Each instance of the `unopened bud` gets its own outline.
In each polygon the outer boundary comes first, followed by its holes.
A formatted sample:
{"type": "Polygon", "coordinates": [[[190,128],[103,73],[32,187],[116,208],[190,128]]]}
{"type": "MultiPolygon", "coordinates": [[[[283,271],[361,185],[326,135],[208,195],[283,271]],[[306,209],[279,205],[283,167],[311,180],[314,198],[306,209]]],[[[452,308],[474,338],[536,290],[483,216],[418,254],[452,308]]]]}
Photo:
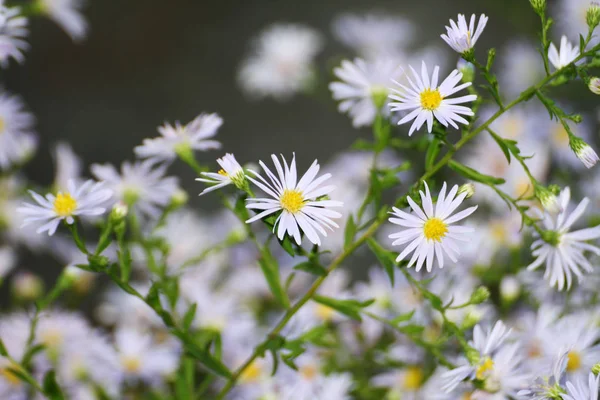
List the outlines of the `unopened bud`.
{"type": "Polygon", "coordinates": [[[551,230],[547,230],[542,232],[541,237],[543,241],[549,244],[554,247],[557,247],[560,243],[561,238],[561,234],[559,232],[551,230]]]}
{"type": "Polygon", "coordinates": [[[480,304],[484,302],[489,298],[490,294],[490,293],[488,288],[484,286],[480,286],[472,293],[469,302],[471,304],[480,304]]]}
{"type": "Polygon", "coordinates": [[[463,194],[461,193],[466,193],[466,195],[465,199],[471,198],[475,193],[475,185],[472,183],[467,183],[460,186],[458,191],[458,195],[463,194]]]}
{"type": "Polygon", "coordinates": [[[511,303],[519,297],[521,289],[521,286],[519,281],[516,277],[512,276],[507,276],[502,279],[500,286],[500,294],[502,299],[507,302],[511,303]]]}
{"type": "Polygon", "coordinates": [[[377,110],[381,110],[385,105],[388,99],[389,91],[386,87],[382,86],[375,86],[370,89],[371,98],[377,110]]]}
{"type": "Polygon", "coordinates": [[[588,87],[591,92],[597,95],[600,95],[600,78],[596,77],[592,77],[589,82],[588,87]]]}
{"type": "Polygon", "coordinates": [[[122,220],[127,216],[129,208],[127,204],[122,201],[118,201],[113,207],[111,211],[110,217],[114,223],[118,222],[122,220]]]}
{"type": "Polygon", "coordinates": [[[530,0],[530,3],[532,7],[536,13],[542,15],[545,13],[546,5],[546,0],[530,0]]]}
{"type": "Polygon", "coordinates": [[[475,68],[473,64],[461,58],[458,62],[457,64],[457,68],[462,74],[462,82],[466,83],[471,82],[473,82],[475,77],[475,68]]]}
{"type": "Polygon", "coordinates": [[[461,325],[462,329],[469,329],[473,328],[476,324],[480,322],[483,316],[480,310],[477,309],[477,307],[472,307],[471,309],[464,318],[462,323],[461,325]]]}
{"type": "Polygon", "coordinates": [[[569,135],[569,145],[575,154],[582,162],[588,169],[594,166],[599,160],[597,153],[582,139],[574,135],[569,135]]]}
{"type": "Polygon", "coordinates": [[[542,205],[544,209],[551,213],[556,213],[560,212],[560,206],[556,195],[547,188],[542,185],[536,183],[534,190],[534,196],[539,200],[542,205]]]}
{"type": "Polygon", "coordinates": [[[586,21],[589,28],[589,29],[593,31],[600,23],[600,5],[596,2],[591,2],[590,6],[589,7],[586,12],[586,21]]]}
{"type": "Polygon", "coordinates": [[[12,283],[12,291],[14,296],[18,299],[24,301],[32,301],[42,297],[44,290],[44,284],[41,278],[33,273],[24,272],[14,276],[12,283]]]}
{"type": "Polygon", "coordinates": [[[595,375],[599,375],[600,373],[600,363],[595,364],[592,368],[592,373],[595,375]]]}
{"type": "Polygon", "coordinates": [[[179,190],[175,191],[171,198],[171,204],[173,207],[178,208],[184,205],[188,202],[189,197],[187,193],[183,190],[179,189],[179,190]]]}

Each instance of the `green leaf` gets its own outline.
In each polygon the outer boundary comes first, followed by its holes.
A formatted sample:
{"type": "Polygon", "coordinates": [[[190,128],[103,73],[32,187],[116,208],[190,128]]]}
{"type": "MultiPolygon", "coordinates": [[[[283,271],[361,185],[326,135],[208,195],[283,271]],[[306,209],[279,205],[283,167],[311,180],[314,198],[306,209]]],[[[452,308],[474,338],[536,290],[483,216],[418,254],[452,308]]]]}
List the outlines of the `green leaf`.
{"type": "Polygon", "coordinates": [[[389,277],[392,287],[394,284],[394,273],[396,265],[394,255],[390,252],[385,249],[373,238],[369,238],[367,241],[368,246],[375,255],[380,263],[384,268],[389,277]]]}
{"type": "Polygon", "coordinates": [[[460,163],[454,160],[450,160],[448,164],[449,167],[466,178],[475,181],[487,184],[495,185],[499,185],[505,183],[504,179],[491,176],[480,173],[475,170],[460,163]]]}
{"type": "Polygon", "coordinates": [[[492,137],[496,142],[504,154],[509,164],[510,164],[511,160],[510,151],[508,146],[504,139],[500,137],[494,133],[490,131],[490,133],[492,137]]]}
{"type": "Polygon", "coordinates": [[[0,355],[7,358],[8,354],[7,350],[1,338],[0,339],[0,355]]]}
{"type": "Polygon", "coordinates": [[[412,325],[406,325],[398,327],[398,330],[408,335],[417,335],[421,334],[424,330],[424,327],[419,325],[415,325],[411,324],[412,325]]]}
{"type": "Polygon", "coordinates": [[[373,304],[374,300],[364,301],[366,302],[360,302],[356,300],[340,300],[332,298],[319,295],[315,295],[313,298],[316,302],[329,307],[357,321],[361,321],[360,310],[373,304]]]}
{"type": "Polygon", "coordinates": [[[154,282],[151,286],[146,297],[146,302],[155,310],[162,310],[162,306],[160,302],[159,293],[159,289],[160,283],[158,282],[154,282]]]}
{"type": "Polygon", "coordinates": [[[197,308],[197,304],[193,303],[188,309],[185,314],[183,318],[182,323],[183,327],[186,331],[189,330],[194,320],[196,314],[197,308]]]}
{"type": "Polygon", "coordinates": [[[64,397],[60,388],[56,380],[56,376],[54,370],[49,370],[45,375],[43,381],[43,386],[44,393],[49,399],[54,400],[64,400],[64,397]]]}
{"type": "Polygon", "coordinates": [[[344,249],[347,249],[352,243],[356,234],[357,228],[352,214],[349,215],[345,228],[344,237],[344,249]]]}
{"type": "Polygon", "coordinates": [[[389,321],[392,323],[392,324],[397,325],[400,323],[411,319],[415,312],[414,310],[408,313],[402,314],[396,317],[389,321]]]}
{"type": "Polygon", "coordinates": [[[201,363],[205,367],[211,371],[217,374],[226,378],[230,378],[232,374],[226,366],[219,360],[207,351],[199,347],[194,343],[185,335],[178,335],[182,340],[185,349],[187,353],[201,363]]]}
{"type": "Polygon", "coordinates": [[[352,144],[351,148],[357,150],[366,150],[370,151],[374,149],[374,144],[363,139],[358,139],[352,144]]]}
{"type": "Polygon", "coordinates": [[[295,257],[297,253],[296,252],[293,245],[292,241],[288,235],[286,235],[282,241],[278,239],[279,243],[281,246],[290,256],[295,257]]]}
{"type": "Polygon", "coordinates": [[[262,256],[258,261],[272,294],[275,298],[284,308],[288,308],[290,304],[288,296],[281,283],[278,263],[271,255],[268,249],[264,248],[261,250],[262,256]]]}
{"type": "Polygon", "coordinates": [[[327,270],[324,267],[319,264],[312,261],[308,261],[297,264],[293,269],[302,271],[318,276],[327,276],[328,274],[327,270]]]}

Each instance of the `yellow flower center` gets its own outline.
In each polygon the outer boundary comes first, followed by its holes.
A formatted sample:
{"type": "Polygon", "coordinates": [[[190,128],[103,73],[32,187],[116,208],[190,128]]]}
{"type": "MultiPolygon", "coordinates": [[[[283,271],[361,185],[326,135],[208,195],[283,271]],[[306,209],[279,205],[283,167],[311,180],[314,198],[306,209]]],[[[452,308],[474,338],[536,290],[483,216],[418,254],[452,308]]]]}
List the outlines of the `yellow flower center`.
{"type": "Polygon", "coordinates": [[[423,381],[424,374],[420,367],[412,366],[407,368],[403,377],[403,385],[404,389],[409,390],[417,390],[421,385],[423,381]]]}
{"type": "Polygon", "coordinates": [[[438,89],[433,90],[431,89],[425,89],[420,95],[420,99],[422,108],[426,110],[432,111],[437,110],[441,103],[443,98],[438,89]]]}
{"type": "Polygon", "coordinates": [[[286,189],[281,197],[280,202],[282,208],[287,211],[291,213],[296,213],[304,206],[304,201],[302,192],[296,190],[292,190],[286,189]]]}
{"type": "Polygon", "coordinates": [[[333,318],[334,312],[334,310],[330,307],[326,306],[322,304],[317,304],[315,311],[315,313],[317,317],[324,321],[329,321],[333,318]]]}
{"type": "Polygon", "coordinates": [[[503,244],[507,242],[507,231],[504,225],[501,221],[495,221],[490,224],[492,226],[490,227],[492,237],[498,242],[503,244]]]}
{"type": "Polygon", "coordinates": [[[568,353],[567,370],[568,372],[572,372],[576,371],[580,369],[582,363],[580,354],[576,351],[572,351],[568,353]]]}
{"type": "Polygon", "coordinates": [[[132,356],[124,356],[121,360],[122,365],[126,372],[133,373],[137,373],[141,368],[142,364],[140,359],[136,357],[132,356]]]}
{"type": "Polygon", "coordinates": [[[313,380],[318,374],[318,369],[313,365],[307,365],[302,367],[301,366],[300,371],[299,371],[303,378],[307,380],[313,380]]]}
{"type": "Polygon", "coordinates": [[[223,176],[227,177],[228,175],[226,171],[222,169],[221,168],[218,172],[218,174],[223,176]]]}
{"type": "Polygon", "coordinates": [[[54,201],[54,210],[57,215],[64,217],[71,216],[77,207],[77,203],[75,199],[68,193],[58,193],[54,201]]]}
{"type": "Polygon", "coordinates": [[[488,357],[486,357],[486,358],[482,364],[477,368],[476,373],[476,378],[479,380],[484,380],[486,376],[487,373],[493,370],[494,364],[492,360],[488,357]]]}
{"type": "Polygon", "coordinates": [[[64,336],[62,334],[58,329],[51,329],[43,332],[40,336],[42,343],[48,347],[52,348],[56,348],[61,346],[63,341],[64,336]]]}
{"type": "Polygon", "coordinates": [[[243,371],[240,377],[241,382],[245,383],[256,382],[259,378],[262,372],[262,369],[260,364],[256,361],[254,361],[243,371]]]}
{"type": "Polygon", "coordinates": [[[471,400],[472,398],[472,393],[464,393],[462,397],[461,396],[461,400],[471,400]]]}
{"type": "Polygon", "coordinates": [[[437,218],[430,218],[425,222],[424,227],[424,234],[426,239],[441,242],[441,239],[445,236],[448,231],[448,227],[441,219],[437,218]]]}

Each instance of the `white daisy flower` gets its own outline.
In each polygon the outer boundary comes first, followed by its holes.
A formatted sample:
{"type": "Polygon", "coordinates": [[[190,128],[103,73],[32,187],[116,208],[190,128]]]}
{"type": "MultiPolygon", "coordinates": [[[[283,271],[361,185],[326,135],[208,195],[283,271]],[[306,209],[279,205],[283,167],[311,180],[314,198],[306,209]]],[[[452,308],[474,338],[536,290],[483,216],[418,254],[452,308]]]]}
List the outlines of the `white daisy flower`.
{"type": "Polygon", "coordinates": [[[8,65],[9,59],[12,58],[21,64],[25,59],[23,52],[29,48],[29,46],[24,39],[28,34],[27,26],[28,20],[20,15],[21,10],[17,7],[5,7],[4,0],[0,0],[0,65],[5,69],[8,65]]]}
{"type": "Polygon", "coordinates": [[[391,213],[394,217],[390,218],[390,222],[406,229],[388,236],[395,241],[391,245],[400,245],[410,242],[399,255],[395,261],[399,262],[406,258],[409,254],[414,253],[408,264],[408,269],[416,263],[416,271],[420,270],[426,261],[427,272],[431,272],[435,258],[440,268],[444,267],[444,252],[453,262],[457,262],[457,256],[461,254],[456,241],[468,241],[465,235],[473,231],[470,227],[452,225],[468,216],[476,210],[477,206],[471,207],[452,216],[451,215],[462,203],[467,193],[457,194],[459,188],[456,184],[446,196],[447,185],[444,183],[438,197],[435,207],[427,184],[425,183],[425,193],[420,191],[423,209],[408,196],[407,199],[412,209],[415,214],[411,214],[394,207],[391,213]]]}
{"type": "Polygon", "coordinates": [[[587,383],[586,383],[584,379],[578,379],[574,384],[569,381],[566,384],[567,390],[567,394],[563,394],[562,397],[563,400],[598,400],[599,396],[598,395],[600,383],[600,376],[597,376],[592,373],[589,373],[587,383]]]}
{"type": "Polygon", "coordinates": [[[238,78],[240,86],[250,96],[259,98],[271,96],[278,100],[285,100],[306,87],[313,75],[313,60],[323,45],[321,35],[311,28],[302,25],[286,24],[275,24],[261,33],[256,42],[253,54],[244,61],[240,69],[238,78]]]}
{"type": "Polygon", "coordinates": [[[244,170],[240,164],[238,163],[233,154],[227,153],[224,157],[217,159],[217,163],[221,166],[221,170],[217,171],[219,173],[205,172],[200,173],[207,178],[196,178],[197,181],[213,184],[202,191],[200,195],[208,193],[233,183],[237,188],[242,188],[246,183],[246,178],[244,170]]]}
{"type": "Polygon", "coordinates": [[[560,50],[557,50],[556,46],[551,42],[548,53],[548,58],[554,67],[558,70],[567,66],[580,56],[580,51],[579,46],[574,46],[568,41],[567,37],[563,35],[561,39],[560,50]]]}
{"type": "MultiPolygon", "coordinates": [[[[570,190],[567,186],[561,193],[559,200],[562,212],[555,216],[545,212],[542,217],[546,235],[534,241],[531,247],[533,251],[532,255],[537,259],[528,266],[528,270],[534,270],[545,263],[546,267],[544,278],[549,280],[550,286],[555,286],[560,290],[571,287],[573,273],[580,281],[583,277],[582,269],[586,272],[593,272],[593,265],[584,257],[584,252],[590,251],[600,256],[600,248],[585,242],[589,240],[600,238],[600,226],[573,231],[568,231],[572,226],[583,214],[589,203],[589,198],[584,198],[570,214],[566,212],[570,199],[570,190]]],[[[536,237],[540,235],[535,232],[536,237]]]]}
{"type": "Polygon", "coordinates": [[[334,74],[343,82],[332,82],[329,86],[334,100],[341,101],[338,108],[340,112],[347,113],[352,118],[354,127],[358,127],[371,125],[380,110],[388,111],[386,105],[389,92],[388,86],[392,80],[399,80],[403,71],[394,60],[386,59],[380,59],[372,61],[367,61],[358,58],[353,61],[343,60],[340,67],[334,68],[334,74]]]}
{"type": "Polygon", "coordinates": [[[155,168],[151,160],[133,163],[124,162],[121,167],[121,174],[119,174],[115,167],[109,164],[102,165],[96,164],[91,166],[91,172],[97,179],[105,182],[114,192],[113,202],[111,206],[119,201],[123,201],[139,213],[154,218],[159,216],[162,208],[169,204],[174,194],[179,189],[177,177],[165,177],[166,165],[159,166],[155,168]]]}
{"type": "Polygon", "coordinates": [[[39,0],[38,3],[43,13],[46,14],[57,24],[76,42],[82,41],[86,37],[88,29],[88,24],[82,13],[82,10],[86,4],[86,0],[39,0]]]}
{"type": "Polygon", "coordinates": [[[198,116],[192,121],[184,126],[178,121],[173,125],[166,123],[158,128],[158,132],[163,136],[149,139],[144,139],[143,144],[138,146],[134,149],[135,153],[138,157],[151,160],[154,162],[171,162],[176,158],[178,152],[185,151],[189,149],[193,150],[204,151],[215,149],[219,149],[221,145],[218,141],[210,139],[215,136],[223,121],[221,117],[215,113],[208,114],[204,113],[198,116]]]}
{"type": "Polygon", "coordinates": [[[113,194],[112,190],[104,188],[104,183],[89,180],[77,187],[73,181],[68,182],[68,191],[60,192],[56,194],[47,194],[45,198],[30,190],[31,195],[37,204],[24,203],[17,211],[25,215],[24,225],[35,223],[40,225],[37,230],[37,233],[48,232],[49,237],[54,234],[60,222],[64,220],[69,224],[72,224],[77,216],[97,216],[103,214],[106,209],[102,206],[113,194]]]}
{"type": "Polygon", "coordinates": [[[35,117],[29,112],[25,110],[25,106],[20,97],[11,95],[7,93],[0,93],[0,169],[7,169],[13,165],[21,163],[32,155],[37,145],[37,139],[33,132],[33,125],[35,121],[35,117]]]}
{"type": "Polygon", "coordinates": [[[257,179],[247,178],[274,199],[262,198],[254,198],[248,199],[247,209],[264,210],[245,222],[250,223],[280,211],[273,230],[277,229],[277,236],[281,241],[286,233],[295,239],[297,244],[301,245],[301,231],[307,236],[310,242],[317,245],[322,244],[318,234],[327,235],[324,227],[332,230],[339,227],[332,219],[341,218],[341,213],[328,209],[332,207],[340,207],[344,205],[341,201],[325,200],[319,200],[320,197],[329,195],[336,187],[332,185],[322,186],[320,185],[330,178],[332,174],[325,174],[316,179],[320,166],[316,160],[298,182],[297,178],[295,154],[289,167],[283,155],[283,167],[276,156],[272,155],[278,177],[277,178],[261,160],[259,163],[269,179],[270,183],[258,173],[251,171],[257,179]]]}
{"type": "Polygon", "coordinates": [[[447,127],[449,124],[458,129],[456,122],[468,125],[468,121],[460,115],[473,116],[472,110],[467,107],[458,105],[476,100],[477,95],[470,95],[454,98],[447,97],[471,85],[470,81],[456,86],[462,79],[462,73],[455,69],[438,87],[439,66],[435,66],[431,80],[425,63],[422,61],[421,76],[410,66],[415,82],[406,75],[410,88],[396,81],[393,82],[401,89],[391,89],[393,93],[389,97],[395,102],[390,102],[390,111],[398,111],[411,110],[411,112],[399,121],[398,125],[414,120],[409,132],[409,137],[416,130],[420,129],[423,124],[427,122],[428,131],[431,133],[433,126],[433,116],[443,125],[447,127]]]}
{"type": "Polygon", "coordinates": [[[462,54],[473,48],[484,29],[489,18],[483,14],[480,17],[476,27],[476,15],[473,14],[468,25],[465,16],[462,14],[458,14],[458,25],[454,20],[449,20],[451,26],[446,26],[447,34],[442,34],[441,37],[449,46],[457,52],[462,54]]]}
{"type": "Polygon", "coordinates": [[[479,362],[475,365],[471,365],[465,358],[461,366],[446,372],[441,375],[441,389],[448,393],[455,389],[462,381],[468,378],[471,379],[486,380],[494,370],[495,364],[493,358],[495,354],[501,350],[506,339],[511,334],[511,330],[506,327],[502,321],[497,321],[492,329],[484,332],[480,325],[476,325],[473,332],[473,340],[469,343],[473,348],[479,352],[479,362]]]}
{"type": "MultiPolygon", "coordinates": [[[[587,17],[587,11],[592,4],[592,0],[560,0],[556,5],[553,14],[558,23],[560,28],[570,37],[579,37],[580,34],[585,37],[588,32],[587,17]]],[[[590,45],[594,45],[598,43],[598,35],[593,35],[590,45]]]]}
{"type": "Polygon", "coordinates": [[[365,15],[361,14],[342,14],[334,19],[332,29],[336,38],[346,46],[354,49],[363,57],[370,60],[382,57],[396,57],[402,54],[404,49],[414,37],[415,27],[411,22],[401,17],[369,13],[365,15]]]}
{"type": "Polygon", "coordinates": [[[150,333],[142,332],[138,329],[126,328],[119,328],[115,334],[115,346],[119,354],[120,363],[126,379],[133,381],[137,380],[141,380],[151,385],[156,386],[161,384],[165,378],[173,374],[178,369],[180,349],[177,342],[170,340],[160,342],[154,339],[150,333]]]}

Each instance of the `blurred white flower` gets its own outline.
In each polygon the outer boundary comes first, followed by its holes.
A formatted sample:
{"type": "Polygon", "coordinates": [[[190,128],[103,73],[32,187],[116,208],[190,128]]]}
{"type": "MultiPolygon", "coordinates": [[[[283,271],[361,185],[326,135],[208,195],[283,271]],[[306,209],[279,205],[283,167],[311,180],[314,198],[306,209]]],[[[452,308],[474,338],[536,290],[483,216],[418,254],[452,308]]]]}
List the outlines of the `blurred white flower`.
{"type": "Polygon", "coordinates": [[[16,255],[12,248],[7,246],[0,246],[0,281],[13,269],[15,265],[17,260],[16,255]]]}
{"type": "Polygon", "coordinates": [[[411,80],[407,73],[406,77],[411,87],[410,88],[396,81],[393,82],[401,89],[392,89],[393,94],[389,96],[394,101],[390,102],[390,111],[411,111],[399,121],[398,126],[414,120],[409,131],[409,137],[415,130],[419,130],[426,121],[428,132],[432,133],[434,116],[443,126],[451,125],[458,130],[457,122],[468,126],[468,121],[460,115],[473,116],[474,114],[470,108],[458,104],[476,101],[477,95],[470,95],[454,98],[447,97],[465,88],[471,86],[471,82],[464,83],[456,86],[462,79],[462,73],[455,69],[438,87],[439,66],[434,68],[431,80],[424,61],[421,68],[421,76],[410,66],[415,82],[411,80]]]}
{"type": "Polygon", "coordinates": [[[385,57],[390,57],[397,58],[404,53],[405,47],[414,39],[415,27],[413,23],[403,18],[389,15],[372,13],[365,14],[342,14],[335,18],[332,25],[332,29],[336,38],[346,46],[355,50],[360,56],[370,60],[385,57]]]}
{"type": "MultiPolygon", "coordinates": [[[[27,342],[30,330],[30,318],[23,313],[14,313],[16,314],[3,315],[0,321],[0,336],[5,347],[12,359],[21,360],[27,349],[27,342]]],[[[8,368],[21,369],[10,360],[0,355],[0,398],[11,400],[29,400],[29,387],[16,375],[9,370],[8,368]]]]}
{"type": "Polygon", "coordinates": [[[302,25],[286,24],[275,24],[263,31],[256,40],[253,52],[243,63],[239,71],[238,80],[241,87],[249,96],[259,98],[271,96],[278,100],[285,100],[308,86],[313,75],[313,60],[323,45],[321,35],[311,28],[302,25]]]}
{"type": "Polygon", "coordinates": [[[474,47],[478,39],[482,33],[487,23],[488,19],[483,13],[480,17],[476,26],[476,16],[474,13],[471,17],[469,24],[467,24],[465,16],[462,14],[458,14],[458,25],[454,20],[449,20],[450,26],[446,26],[447,34],[442,34],[441,37],[452,49],[461,54],[466,52],[474,47]]]}
{"type": "Polygon", "coordinates": [[[102,207],[113,194],[112,190],[104,188],[104,183],[89,180],[77,187],[73,181],[68,181],[68,191],[59,192],[55,195],[51,193],[47,194],[45,198],[30,190],[31,195],[38,205],[25,203],[17,211],[25,215],[24,225],[32,223],[39,225],[37,233],[47,232],[50,236],[54,234],[60,222],[64,220],[69,224],[73,223],[75,217],[82,216],[97,216],[103,214],[106,209],[102,207]]]}
{"type": "Polygon", "coordinates": [[[540,61],[540,55],[533,44],[528,42],[519,40],[508,43],[502,52],[503,56],[500,59],[502,66],[498,72],[501,91],[506,94],[511,98],[518,96],[519,94],[542,79],[545,75],[543,64],[540,61]]]}
{"type": "Polygon", "coordinates": [[[179,189],[177,177],[165,177],[167,165],[155,166],[150,159],[145,161],[133,163],[124,162],[121,167],[121,175],[114,166],[107,164],[101,165],[97,164],[91,165],[91,172],[98,180],[106,182],[107,187],[111,188],[114,193],[110,206],[119,201],[123,201],[133,210],[145,217],[158,218],[162,208],[166,207],[175,193],[179,189]]]}
{"type": "Polygon", "coordinates": [[[28,34],[27,26],[28,22],[27,18],[20,15],[21,10],[17,7],[5,7],[5,0],[0,0],[0,64],[4,69],[8,66],[10,57],[22,64],[25,59],[23,52],[29,49],[29,44],[24,39],[28,34]]]}
{"type": "Polygon", "coordinates": [[[83,8],[86,4],[86,0],[38,0],[39,7],[44,14],[46,14],[68,34],[74,42],[79,42],[86,38],[88,30],[88,24],[82,13],[83,8]]]}
{"type": "Polygon", "coordinates": [[[457,195],[458,185],[454,186],[446,196],[447,183],[444,183],[438,197],[435,207],[427,184],[425,183],[425,193],[420,191],[423,209],[408,196],[407,199],[412,210],[416,215],[410,214],[394,207],[390,222],[407,229],[390,235],[389,238],[394,239],[393,245],[398,245],[409,243],[399,255],[395,261],[399,262],[406,258],[409,254],[414,253],[408,264],[408,269],[416,263],[416,272],[425,264],[428,272],[432,270],[434,261],[436,258],[441,269],[444,265],[444,252],[453,262],[457,262],[457,256],[461,254],[456,241],[468,241],[466,234],[472,232],[472,228],[453,225],[455,223],[467,217],[476,210],[477,206],[471,207],[452,216],[450,215],[463,203],[467,193],[457,195]]]}
{"type": "Polygon", "coordinates": [[[136,155],[143,159],[148,159],[154,162],[172,162],[177,156],[178,152],[184,152],[190,150],[205,151],[213,149],[218,149],[222,146],[218,141],[210,139],[216,135],[223,122],[222,118],[215,113],[208,114],[204,113],[198,116],[192,121],[186,125],[183,125],[178,121],[173,125],[166,123],[162,126],[158,127],[158,131],[162,136],[149,139],[144,139],[143,144],[138,146],[134,150],[136,155]]]}
{"type": "Polygon", "coordinates": [[[543,264],[547,265],[544,276],[552,287],[556,286],[558,290],[570,289],[572,281],[573,274],[581,281],[583,277],[582,269],[586,272],[592,272],[593,267],[583,254],[587,251],[600,255],[600,248],[586,242],[590,240],[600,238],[600,226],[573,231],[569,231],[572,226],[583,214],[589,203],[589,199],[585,197],[571,213],[566,213],[570,200],[570,190],[567,186],[561,193],[559,202],[562,211],[557,215],[552,215],[547,212],[539,216],[543,218],[544,232],[542,237],[537,233],[533,233],[537,238],[532,245],[532,255],[537,259],[528,266],[528,270],[535,270],[543,264]]]}
{"type": "Polygon", "coordinates": [[[574,46],[568,41],[567,37],[563,35],[561,39],[559,51],[553,43],[550,44],[548,55],[548,59],[557,70],[558,70],[567,66],[577,59],[580,55],[580,51],[579,46],[574,46]]]}
{"type": "Polygon", "coordinates": [[[25,110],[25,106],[20,97],[11,95],[5,92],[0,94],[0,169],[9,169],[12,165],[21,163],[30,157],[37,147],[37,139],[33,132],[33,125],[35,121],[35,117],[29,112],[25,110]]]}
{"type": "Polygon", "coordinates": [[[320,166],[316,160],[298,182],[295,158],[295,153],[289,167],[282,155],[283,167],[276,156],[272,154],[272,159],[275,165],[278,179],[261,160],[259,163],[270,180],[271,184],[258,173],[252,171],[256,179],[248,177],[250,181],[256,185],[274,199],[262,198],[248,198],[247,209],[264,210],[245,222],[250,223],[275,213],[281,211],[274,224],[274,233],[277,229],[277,236],[281,241],[287,233],[297,244],[301,245],[301,231],[305,234],[311,243],[320,245],[321,243],[318,233],[326,237],[327,233],[323,227],[332,230],[339,227],[332,219],[341,218],[341,213],[328,209],[332,207],[342,207],[343,203],[339,201],[327,200],[319,200],[320,197],[329,195],[336,187],[332,185],[322,186],[320,185],[330,178],[332,174],[325,174],[316,179],[320,166]]]}
{"type": "Polygon", "coordinates": [[[586,383],[585,379],[580,378],[576,380],[574,384],[569,380],[566,384],[567,390],[567,394],[561,396],[563,400],[598,400],[598,395],[600,383],[600,376],[597,376],[590,372],[586,383]]]}
{"type": "Polygon", "coordinates": [[[372,61],[367,61],[358,58],[353,61],[343,60],[341,66],[334,69],[334,73],[342,82],[333,82],[328,85],[334,100],[341,101],[338,108],[340,112],[347,113],[352,118],[354,127],[368,126],[373,123],[378,112],[389,113],[387,105],[389,90],[392,80],[399,80],[403,72],[401,68],[396,61],[388,59],[379,59],[372,61]]]}
{"type": "MultiPolygon", "coordinates": [[[[592,3],[592,0],[560,0],[556,2],[556,6],[552,13],[560,28],[560,30],[565,32],[568,37],[578,38],[580,34],[586,37],[588,32],[588,27],[586,17],[587,11],[590,7],[592,3]]],[[[594,45],[598,43],[598,34],[592,36],[591,45],[594,45]]]]}
{"type": "Polygon", "coordinates": [[[54,186],[55,190],[62,191],[68,190],[68,182],[72,181],[76,184],[80,184],[82,180],[82,161],[74,152],[71,146],[65,142],[61,142],[56,145],[53,153],[56,171],[55,172],[54,186]]]}

